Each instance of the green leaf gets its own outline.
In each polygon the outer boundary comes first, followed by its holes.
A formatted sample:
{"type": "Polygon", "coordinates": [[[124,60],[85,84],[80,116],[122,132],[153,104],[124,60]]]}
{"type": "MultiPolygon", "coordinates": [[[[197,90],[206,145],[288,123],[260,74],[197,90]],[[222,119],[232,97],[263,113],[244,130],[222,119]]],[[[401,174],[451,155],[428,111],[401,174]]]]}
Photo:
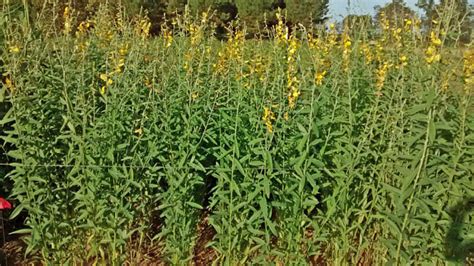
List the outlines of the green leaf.
{"type": "Polygon", "coordinates": [[[112,148],[110,148],[107,153],[106,156],[106,157],[109,161],[113,163],[114,161],[114,149],[112,148]]]}
{"type": "Polygon", "coordinates": [[[391,218],[387,216],[385,220],[389,226],[394,237],[400,237],[401,235],[401,231],[399,227],[396,222],[391,219],[391,218]]]}
{"type": "Polygon", "coordinates": [[[10,215],[10,219],[14,219],[15,218],[22,212],[24,208],[23,204],[21,204],[15,207],[10,215]]]}
{"type": "Polygon", "coordinates": [[[436,126],[434,120],[431,120],[429,123],[429,128],[428,133],[429,131],[429,135],[428,139],[431,144],[435,141],[436,137],[436,126]]]}
{"type": "Polygon", "coordinates": [[[8,151],[7,154],[9,157],[19,160],[23,159],[23,155],[22,155],[20,150],[10,150],[12,151],[8,151]]]}
{"type": "Polygon", "coordinates": [[[426,110],[429,105],[425,103],[421,104],[420,104],[412,106],[411,108],[407,110],[407,114],[410,115],[412,115],[420,112],[426,110]]]}
{"type": "Polygon", "coordinates": [[[204,208],[200,205],[194,202],[186,202],[186,204],[194,208],[198,209],[202,209],[204,208]]]}
{"type": "Polygon", "coordinates": [[[31,234],[32,230],[33,229],[27,228],[23,228],[25,229],[20,229],[12,232],[10,233],[11,235],[20,234],[20,235],[27,234],[31,234]]]}

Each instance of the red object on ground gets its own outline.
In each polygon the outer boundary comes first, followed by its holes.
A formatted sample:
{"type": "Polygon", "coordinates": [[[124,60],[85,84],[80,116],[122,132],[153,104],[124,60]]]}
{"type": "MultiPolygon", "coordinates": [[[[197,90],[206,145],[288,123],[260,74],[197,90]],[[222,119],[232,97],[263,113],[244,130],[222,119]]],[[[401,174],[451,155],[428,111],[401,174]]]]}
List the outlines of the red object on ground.
{"type": "Polygon", "coordinates": [[[4,199],[5,198],[0,197],[0,210],[2,210],[11,209],[12,207],[11,203],[4,199]]]}

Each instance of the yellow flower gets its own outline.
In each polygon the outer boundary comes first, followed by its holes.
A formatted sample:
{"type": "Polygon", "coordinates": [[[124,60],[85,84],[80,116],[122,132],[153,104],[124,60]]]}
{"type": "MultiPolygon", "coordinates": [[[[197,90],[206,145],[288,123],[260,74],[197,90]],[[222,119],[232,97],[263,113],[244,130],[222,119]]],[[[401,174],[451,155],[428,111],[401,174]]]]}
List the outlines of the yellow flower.
{"type": "Polygon", "coordinates": [[[135,30],[139,36],[140,34],[143,39],[149,37],[150,30],[151,28],[151,24],[150,19],[146,16],[139,20],[137,27],[135,30]]]}
{"type": "Polygon", "coordinates": [[[171,32],[167,31],[163,34],[165,41],[165,47],[168,48],[172,45],[173,40],[173,36],[171,32]]]}
{"type": "Polygon", "coordinates": [[[123,70],[123,68],[125,64],[125,60],[122,58],[121,57],[118,61],[117,65],[115,67],[114,72],[117,73],[121,73],[123,70]]]}
{"type": "Polygon", "coordinates": [[[285,43],[288,41],[289,37],[289,32],[288,27],[284,24],[283,17],[281,13],[281,9],[279,7],[278,10],[276,14],[277,20],[278,21],[276,26],[275,29],[275,37],[277,42],[280,43],[285,43]]]}
{"type": "Polygon", "coordinates": [[[320,39],[314,36],[312,35],[314,34],[308,33],[307,36],[309,47],[315,49],[313,48],[317,48],[319,46],[318,44],[320,43],[320,39]]]}
{"type": "Polygon", "coordinates": [[[386,31],[390,29],[390,22],[387,18],[386,14],[383,12],[381,12],[380,17],[380,23],[383,30],[386,31]]]}
{"type": "Polygon", "coordinates": [[[166,48],[170,47],[173,42],[173,32],[164,24],[165,25],[161,26],[161,37],[162,35],[164,42],[165,40],[165,46],[166,48]]]}
{"type": "Polygon", "coordinates": [[[72,20],[70,16],[71,10],[68,6],[66,6],[63,13],[64,25],[64,34],[69,34],[71,31],[71,26],[72,20]]]}
{"type": "Polygon", "coordinates": [[[77,32],[76,33],[77,35],[84,34],[90,29],[91,25],[90,21],[82,21],[77,28],[77,32]]]}
{"type": "Polygon", "coordinates": [[[66,6],[63,13],[63,17],[68,17],[70,13],[70,8],[67,6],[66,6]]]}
{"type": "Polygon", "coordinates": [[[99,76],[101,80],[105,82],[105,84],[101,87],[100,92],[103,96],[106,92],[107,87],[113,84],[113,80],[106,75],[108,74],[100,74],[100,76],[99,76]]]}
{"type": "Polygon", "coordinates": [[[438,51],[436,47],[433,45],[429,45],[425,52],[425,61],[429,64],[435,63],[440,61],[441,60],[441,56],[438,51]]]}
{"type": "Polygon", "coordinates": [[[364,43],[362,46],[362,50],[361,51],[363,54],[365,58],[365,62],[368,66],[373,60],[372,49],[370,48],[368,44],[364,43]]]}
{"type": "Polygon", "coordinates": [[[296,103],[297,100],[300,94],[300,90],[295,87],[291,87],[288,96],[289,108],[293,109],[295,107],[296,103]]]}
{"type": "Polygon", "coordinates": [[[349,48],[351,47],[352,43],[350,40],[348,40],[344,42],[344,48],[348,49],[349,48]]]}
{"type": "Polygon", "coordinates": [[[441,56],[442,55],[438,54],[434,56],[433,61],[435,62],[439,62],[441,60],[441,56]]]}
{"type": "Polygon", "coordinates": [[[298,39],[293,35],[291,35],[289,39],[289,44],[287,49],[288,57],[288,61],[294,60],[295,59],[295,55],[299,46],[298,39]]]}
{"type": "Polygon", "coordinates": [[[293,89],[292,92],[292,97],[296,99],[298,96],[299,98],[300,93],[301,92],[297,89],[293,89]]]}
{"type": "Polygon", "coordinates": [[[126,56],[128,52],[128,44],[127,44],[123,46],[119,49],[119,52],[120,56],[126,56]]]}
{"type": "Polygon", "coordinates": [[[322,82],[327,72],[325,69],[324,71],[318,72],[316,74],[316,79],[315,77],[316,83],[319,86],[323,85],[322,84],[322,82]]]}
{"type": "Polygon", "coordinates": [[[350,36],[348,35],[347,28],[343,34],[342,40],[343,44],[343,69],[346,73],[349,69],[350,60],[351,46],[352,44],[350,36]]]}
{"type": "Polygon", "coordinates": [[[19,46],[15,45],[9,47],[9,52],[11,53],[18,54],[20,51],[21,50],[19,46]]]}
{"type": "Polygon", "coordinates": [[[439,62],[441,58],[440,54],[438,54],[435,48],[431,46],[427,48],[426,53],[426,57],[425,59],[428,64],[430,64],[434,63],[439,62]]]}
{"type": "Polygon", "coordinates": [[[7,89],[11,92],[13,92],[15,88],[13,82],[8,75],[5,80],[5,85],[7,89]]]}
{"type": "Polygon", "coordinates": [[[430,46],[429,46],[426,51],[426,55],[430,55],[429,56],[436,54],[436,49],[434,47],[430,46]]]}
{"type": "Polygon", "coordinates": [[[404,30],[407,32],[411,32],[413,29],[413,20],[411,19],[404,19],[404,30]]]}
{"type": "Polygon", "coordinates": [[[399,61],[400,59],[400,63],[402,67],[407,66],[408,62],[408,60],[407,56],[403,55],[401,57],[400,55],[399,61]]]}
{"type": "Polygon", "coordinates": [[[151,84],[150,80],[148,79],[150,78],[146,78],[144,81],[144,85],[149,88],[150,88],[151,84]]]}
{"type": "Polygon", "coordinates": [[[201,16],[201,24],[206,24],[207,22],[208,17],[208,13],[207,12],[203,12],[201,16]]]}
{"type": "Polygon", "coordinates": [[[138,135],[139,136],[141,136],[143,133],[143,129],[141,128],[137,128],[139,129],[134,130],[134,133],[138,135]]]}
{"type": "Polygon", "coordinates": [[[289,43],[287,49],[287,58],[288,62],[287,69],[287,79],[288,97],[289,107],[294,108],[296,102],[300,94],[298,87],[299,81],[296,75],[297,75],[297,51],[299,44],[297,39],[293,34],[289,38],[289,43]]]}
{"type": "Polygon", "coordinates": [[[100,76],[99,76],[101,80],[106,81],[107,81],[107,75],[105,74],[100,74],[100,76]]]}
{"type": "Polygon", "coordinates": [[[380,65],[376,71],[376,94],[379,96],[381,96],[381,91],[385,83],[386,78],[387,74],[388,71],[391,66],[392,65],[387,62],[384,62],[384,63],[380,65]]]}
{"type": "Polygon", "coordinates": [[[430,37],[432,44],[436,46],[440,46],[442,43],[438,36],[435,34],[436,33],[432,31],[430,35],[430,37]]]}
{"type": "Polygon", "coordinates": [[[266,107],[264,107],[264,113],[262,118],[267,128],[267,131],[270,133],[274,132],[273,131],[273,126],[272,122],[276,120],[275,114],[272,112],[270,108],[266,107]]]}
{"type": "Polygon", "coordinates": [[[463,59],[464,89],[467,94],[472,88],[474,84],[474,50],[466,50],[464,54],[463,59]]]}

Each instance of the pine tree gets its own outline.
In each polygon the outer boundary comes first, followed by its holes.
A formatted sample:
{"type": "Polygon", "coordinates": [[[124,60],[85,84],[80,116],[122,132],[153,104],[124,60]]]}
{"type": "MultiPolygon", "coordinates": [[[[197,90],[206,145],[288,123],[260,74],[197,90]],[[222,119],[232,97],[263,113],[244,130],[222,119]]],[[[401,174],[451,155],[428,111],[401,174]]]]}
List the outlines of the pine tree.
{"type": "Polygon", "coordinates": [[[239,17],[241,21],[246,24],[247,28],[250,33],[256,33],[259,27],[263,25],[265,18],[265,14],[270,17],[274,9],[273,0],[251,0],[251,4],[249,0],[235,0],[235,4],[237,8],[239,17]]]}
{"type": "Polygon", "coordinates": [[[329,0],[285,0],[285,2],[288,19],[292,24],[300,23],[306,27],[312,26],[316,24],[321,23],[328,18],[326,17],[329,7],[329,0]]]}

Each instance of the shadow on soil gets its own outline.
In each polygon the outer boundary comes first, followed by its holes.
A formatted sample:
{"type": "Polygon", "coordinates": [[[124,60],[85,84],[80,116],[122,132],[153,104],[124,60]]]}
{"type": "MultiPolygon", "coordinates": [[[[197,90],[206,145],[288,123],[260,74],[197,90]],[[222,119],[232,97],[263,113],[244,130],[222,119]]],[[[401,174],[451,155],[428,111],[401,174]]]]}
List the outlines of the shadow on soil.
{"type": "Polygon", "coordinates": [[[466,224],[465,220],[468,215],[474,210],[474,197],[470,197],[460,202],[450,209],[448,212],[452,218],[452,222],[446,236],[445,241],[445,255],[447,260],[459,262],[471,261],[474,257],[474,239],[463,239],[461,234],[463,229],[466,224]]]}

